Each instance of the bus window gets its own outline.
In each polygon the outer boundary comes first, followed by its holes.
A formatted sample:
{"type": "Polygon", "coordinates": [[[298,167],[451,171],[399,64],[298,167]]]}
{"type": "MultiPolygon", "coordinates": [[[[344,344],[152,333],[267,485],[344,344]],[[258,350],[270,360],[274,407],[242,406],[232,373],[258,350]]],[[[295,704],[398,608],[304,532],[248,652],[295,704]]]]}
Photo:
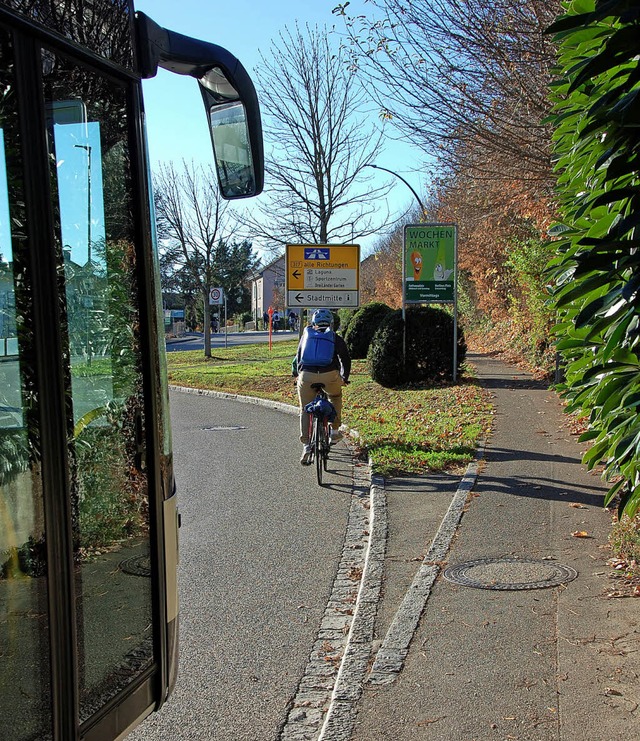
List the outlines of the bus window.
{"type": "Polygon", "coordinates": [[[144,390],[141,360],[129,145],[126,89],[87,68],[81,67],[48,51],[44,79],[45,99],[53,116],[49,139],[55,188],[54,217],[59,226],[58,239],[64,289],[61,301],[68,339],[70,432],[69,457],[74,533],[74,555],[78,570],[76,582],[76,624],[80,695],[80,722],[85,721],[101,706],[151,665],[153,653],[149,504],[144,455],[144,390]],[[81,100],[87,122],[57,123],[57,101],[81,100]]]}
{"type": "Polygon", "coordinates": [[[0,714],[0,739],[50,738],[51,695],[50,697],[45,527],[38,450],[37,426],[33,422],[37,413],[37,403],[30,374],[30,312],[32,296],[25,268],[25,215],[12,47],[8,35],[0,28],[0,76],[3,93],[0,99],[0,655],[0,682],[3,710],[0,714]]]}

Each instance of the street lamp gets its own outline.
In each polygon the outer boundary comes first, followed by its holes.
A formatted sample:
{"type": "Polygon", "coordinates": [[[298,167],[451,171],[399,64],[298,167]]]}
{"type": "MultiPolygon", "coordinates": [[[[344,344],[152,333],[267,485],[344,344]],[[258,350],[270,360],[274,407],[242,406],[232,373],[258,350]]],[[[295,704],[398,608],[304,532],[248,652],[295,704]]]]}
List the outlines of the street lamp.
{"type": "Polygon", "coordinates": [[[384,171],[394,176],[403,182],[411,191],[419,205],[422,213],[424,215],[426,211],[425,207],[423,203],[414,188],[409,184],[407,180],[397,173],[389,169],[373,164],[365,164],[364,167],[368,167],[384,171]]]}
{"type": "MultiPolygon", "coordinates": [[[[84,149],[87,153],[87,187],[88,191],[87,204],[87,266],[90,274],[92,270],[91,251],[91,153],[92,147],[89,145],[77,144],[73,147],[84,149]]],[[[90,292],[93,288],[90,276],[88,274],[86,278],[88,289],[88,294],[84,297],[86,326],[86,342],[87,364],[91,366],[92,358],[90,322],[90,310],[92,306],[92,297],[90,292]]]]}
{"type": "Polygon", "coordinates": [[[88,180],[87,184],[88,188],[87,211],[87,238],[88,242],[87,263],[91,269],[91,157],[92,145],[77,144],[73,147],[83,149],[87,152],[88,170],[88,180]]]}

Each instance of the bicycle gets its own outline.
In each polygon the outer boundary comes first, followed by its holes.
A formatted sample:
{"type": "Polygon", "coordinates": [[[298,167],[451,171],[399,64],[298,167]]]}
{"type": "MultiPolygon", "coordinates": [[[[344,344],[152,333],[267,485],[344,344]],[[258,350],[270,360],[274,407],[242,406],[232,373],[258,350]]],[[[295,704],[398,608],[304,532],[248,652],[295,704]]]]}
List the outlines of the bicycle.
{"type": "Polygon", "coordinates": [[[329,401],[323,383],[317,383],[310,386],[317,391],[315,399],[304,407],[304,411],[309,415],[309,437],[311,449],[311,458],[315,459],[318,484],[322,486],[323,469],[325,472],[328,467],[328,458],[330,446],[330,437],[329,424],[335,417],[335,409],[329,401]]]}

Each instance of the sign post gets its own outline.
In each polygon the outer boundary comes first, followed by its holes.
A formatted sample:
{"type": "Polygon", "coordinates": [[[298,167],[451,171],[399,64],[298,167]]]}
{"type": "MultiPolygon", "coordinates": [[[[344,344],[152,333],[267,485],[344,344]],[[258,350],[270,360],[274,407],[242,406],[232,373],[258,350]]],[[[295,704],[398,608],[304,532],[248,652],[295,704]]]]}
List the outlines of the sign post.
{"type": "Polygon", "coordinates": [[[403,319],[406,319],[405,304],[452,303],[454,308],[453,371],[453,381],[457,379],[457,225],[449,223],[421,223],[423,224],[406,225],[404,229],[403,272],[403,300],[402,305],[403,319]]]}
{"type": "Polygon", "coordinates": [[[225,343],[225,348],[228,347],[228,343],[227,312],[227,300],[223,288],[219,287],[212,287],[209,292],[209,304],[212,305],[224,306],[225,343]]]}
{"type": "Polygon", "coordinates": [[[354,308],[359,307],[359,289],[360,245],[286,245],[286,273],[285,288],[287,308],[325,307],[329,309],[354,308]]]}

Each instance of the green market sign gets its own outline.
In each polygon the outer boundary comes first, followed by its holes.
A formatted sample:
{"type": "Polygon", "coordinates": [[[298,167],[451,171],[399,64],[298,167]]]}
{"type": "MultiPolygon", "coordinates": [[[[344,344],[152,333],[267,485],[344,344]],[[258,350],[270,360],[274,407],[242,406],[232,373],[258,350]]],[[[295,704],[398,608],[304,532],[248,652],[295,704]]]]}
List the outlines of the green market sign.
{"type": "Polygon", "coordinates": [[[406,225],[404,231],[403,274],[403,294],[405,303],[455,303],[455,291],[457,251],[457,227],[453,224],[441,224],[428,223],[416,225],[406,225]]]}

